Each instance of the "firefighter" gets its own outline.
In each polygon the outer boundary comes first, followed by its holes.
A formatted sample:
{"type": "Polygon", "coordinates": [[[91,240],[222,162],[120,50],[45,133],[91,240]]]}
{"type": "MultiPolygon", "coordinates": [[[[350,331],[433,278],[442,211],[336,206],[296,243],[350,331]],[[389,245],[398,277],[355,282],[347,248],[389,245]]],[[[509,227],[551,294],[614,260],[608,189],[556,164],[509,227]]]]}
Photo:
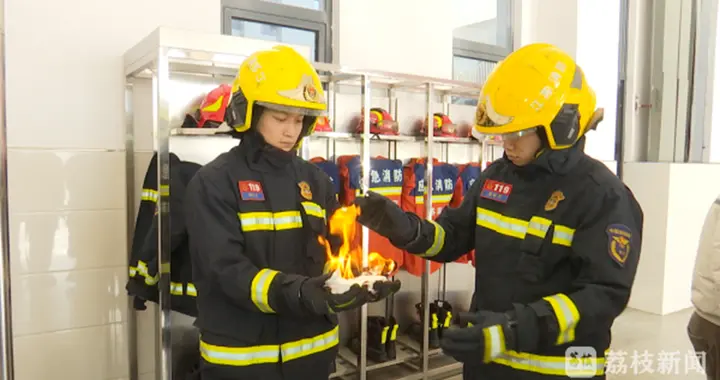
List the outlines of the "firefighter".
{"type": "Polygon", "coordinates": [[[642,236],[643,212],[631,191],[603,164],[584,153],[585,134],[602,119],[603,109],[596,109],[596,98],[583,73],[570,56],[550,44],[531,44],[515,51],[496,67],[481,89],[474,128],[476,135],[502,138],[505,154],[484,171],[468,191],[460,207],[446,208],[436,221],[424,220],[410,213],[404,213],[392,202],[375,193],[356,200],[362,211],[359,221],[371,229],[387,236],[395,245],[415,254],[435,261],[450,262],[474,248],[476,253],[475,307],[477,311],[468,325],[445,331],[441,340],[443,351],[464,364],[464,379],[548,379],[574,377],[604,379],[604,355],[610,344],[612,323],[627,305],[639,260],[642,236]]]}
{"type": "Polygon", "coordinates": [[[330,179],[318,167],[296,156],[301,140],[312,133],[317,119],[326,111],[325,97],[318,74],[301,55],[289,47],[279,46],[269,50],[256,52],[243,62],[234,81],[224,120],[242,142],[199,170],[188,186],[185,207],[197,299],[198,315],[196,323],[201,335],[201,379],[206,380],[235,379],[327,379],[331,373],[338,348],[338,330],[336,313],[357,308],[366,303],[381,300],[399,289],[398,282],[376,283],[373,290],[355,285],[344,294],[332,294],[324,284],[331,275],[323,273],[326,260],[326,250],[319,242],[319,236],[328,237],[327,219],[338,206],[330,179]]]}

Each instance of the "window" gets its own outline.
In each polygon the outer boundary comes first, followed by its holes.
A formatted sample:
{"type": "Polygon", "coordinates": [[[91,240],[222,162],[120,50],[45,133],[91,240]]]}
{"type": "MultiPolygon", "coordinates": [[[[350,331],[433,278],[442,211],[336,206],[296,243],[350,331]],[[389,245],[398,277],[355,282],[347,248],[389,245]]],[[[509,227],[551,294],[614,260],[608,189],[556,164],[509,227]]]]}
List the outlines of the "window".
{"type": "MultiPolygon", "coordinates": [[[[500,60],[504,59],[512,50],[512,14],[513,0],[452,0],[453,44],[453,79],[457,80],[482,84],[500,60]]],[[[476,105],[477,99],[472,99],[453,97],[453,104],[476,105]]]]}
{"type": "Polygon", "coordinates": [[[313,61],[332,62],[331,40],[332,41],[330,24],[332,19],[332,0],[222,0],[223,10],[223,34],[297,45],[310,46],[312,56],[307,58],[313,61]]]}

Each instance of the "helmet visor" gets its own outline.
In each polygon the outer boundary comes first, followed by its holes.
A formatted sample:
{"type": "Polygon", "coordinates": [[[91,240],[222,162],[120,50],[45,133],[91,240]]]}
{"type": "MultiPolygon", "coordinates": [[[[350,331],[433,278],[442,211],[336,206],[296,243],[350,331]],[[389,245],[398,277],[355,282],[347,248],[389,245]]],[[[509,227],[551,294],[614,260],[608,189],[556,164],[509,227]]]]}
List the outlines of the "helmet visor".
{"type": "Polygon", "coordinates": [[[279,112],[284,112],[290,114],[297,114],[305,116],[313,116],[317,117],[326,115],[326,111],[324,110],[311,109],[307,108],[290,106],[258,101],[256,104],[279,112]]]}
{"type": "Polygon", "coordinates": [[[515,141],[520,138],[528,135],[537,134],[537,128],[532,128],[514,132],[494,134],[484,133],[479,132],[475,127],[472,134],[475,138],[479,140],[492,140],[498,142],[510,142],[515,141]]]}

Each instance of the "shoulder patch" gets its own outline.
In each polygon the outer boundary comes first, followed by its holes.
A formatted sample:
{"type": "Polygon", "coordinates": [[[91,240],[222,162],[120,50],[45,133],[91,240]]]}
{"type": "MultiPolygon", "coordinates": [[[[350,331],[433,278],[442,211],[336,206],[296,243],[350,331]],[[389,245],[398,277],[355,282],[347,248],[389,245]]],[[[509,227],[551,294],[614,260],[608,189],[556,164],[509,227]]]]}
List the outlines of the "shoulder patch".
{"type": "Polygon", "coordinates": [[[623,267],[630,253],[632,234],[630,228],[623,224],[612,224],[607,227],[606,231],[608,236],[608,252],[612,259],[617,262],[621,266],[623,267]]]}

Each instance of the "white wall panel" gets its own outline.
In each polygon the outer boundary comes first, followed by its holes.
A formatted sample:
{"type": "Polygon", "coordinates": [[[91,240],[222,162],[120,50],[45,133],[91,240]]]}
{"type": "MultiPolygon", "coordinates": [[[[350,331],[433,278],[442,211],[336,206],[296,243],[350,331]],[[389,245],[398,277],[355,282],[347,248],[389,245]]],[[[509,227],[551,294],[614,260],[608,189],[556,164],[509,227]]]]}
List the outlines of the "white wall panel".
{"type": "MultiPolygon", "coordinates": [[[[39,379],[56,378],[86,380],[128,378],[127,299],[124,287],[127,277],[125,215],[124,94],[123,53],[160,25],[216,33],[220,32],[220,0],[92,1],[6,0],[7,118],[8,131],[11,240],[13,314],[14,322],[16,379],[39,379]]],[[[140,370],[144,375],[153,372],[153,351],[143,351],[140,370]]],[[[140,347],[152,347],[155,335],[151,330],[140,330],[140,347]]],[[[153,326],[150,313],[141,313],[140,326],[153,326]]]]}

